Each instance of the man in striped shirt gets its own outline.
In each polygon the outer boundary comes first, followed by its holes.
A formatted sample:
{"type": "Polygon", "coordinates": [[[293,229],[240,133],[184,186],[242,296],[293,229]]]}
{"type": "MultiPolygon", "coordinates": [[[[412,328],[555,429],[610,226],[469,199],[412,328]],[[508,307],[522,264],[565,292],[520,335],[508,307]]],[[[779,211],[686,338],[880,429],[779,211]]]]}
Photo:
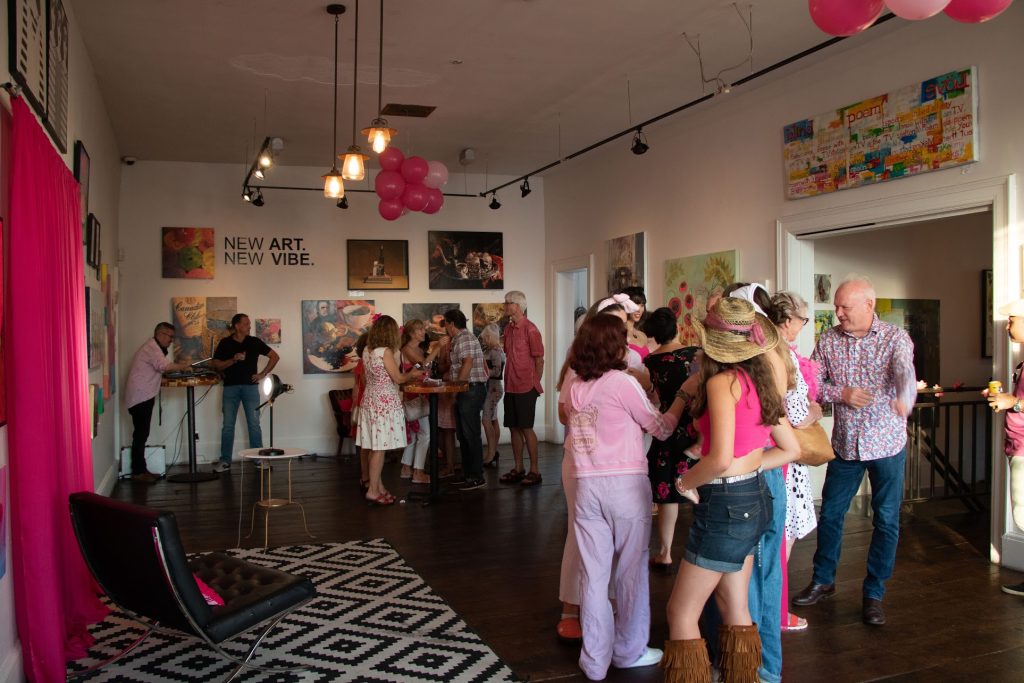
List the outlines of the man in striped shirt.
{"type": "Polygon", "coordinates": [[[874,312],[876,296],[871,282],[864,276],[850,276],[837,288],[834,299],[838,325],[822,333],[812,358],[819,362],[819,401],[833,403],[835,420],[832,442],[837,458],[828,464],[822,499],[812,583],[793,599],[794,605],[809,606],[835,593],[835,576],[841,549],[844,518],[866,472],[871,485],[874,528],[867,558],[867,575],[863,583],[862,620],[869,625],[883,625],[886,620],[882,604],[886,582],[892,575],[898,541],[906,452],[906,419],[916,399],[916,381],[913,363],[913,344],[906,331],[881,321],[874,312]]]}

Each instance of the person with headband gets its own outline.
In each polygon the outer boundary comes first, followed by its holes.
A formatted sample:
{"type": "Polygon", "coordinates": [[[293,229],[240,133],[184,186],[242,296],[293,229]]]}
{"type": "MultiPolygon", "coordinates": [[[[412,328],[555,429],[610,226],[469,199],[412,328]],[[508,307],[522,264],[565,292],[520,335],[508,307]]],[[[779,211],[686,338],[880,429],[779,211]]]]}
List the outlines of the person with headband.
{"type": "Polygon", "coordinates": [[[773,515],[770,496],[762,469],[779,467],[799,457],[799,445],[785,417],[783,402],[769,356],[780,340],[776,327],[746,300],[729,297],[716,301],[703,322],[694,323],[704,352],[700,380],[691,411],[703,436],[700,461],[677,479],[675,485],[681,495],[696,487],[699,496],[680,569],[667,606],[670,640],[666,642],[663,664],[666,681],[710,681],[711,663],[698,623],[706,602],[715,593],[723,622],[718,631],[720,662],[725,681],[756,681],[761,663],[761,646],[757,625],[752,622],[748,599],[754,552],[773,515]]]}

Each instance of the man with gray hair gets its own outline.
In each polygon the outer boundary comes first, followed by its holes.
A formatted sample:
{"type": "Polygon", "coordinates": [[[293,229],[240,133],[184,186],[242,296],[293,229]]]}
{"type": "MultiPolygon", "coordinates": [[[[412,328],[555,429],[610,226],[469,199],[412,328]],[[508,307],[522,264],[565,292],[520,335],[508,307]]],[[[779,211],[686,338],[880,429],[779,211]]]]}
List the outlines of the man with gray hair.
{"type": "Polygon", "coordinates": [[[544,365],[544,347],[539,329],[526,317],[527,302],[525,294],[520,291],[508,291],[504,298],[505,313],[509,320],[504,336],[504,349],[506,357],[505,373],[504,426],[510,429],[514,462],[513,468],[499,479],[504,483],[519,483],[523,486],[531,486],[541,483],[542,478],[539,469],[537,436],[534,431],[535,404],[542,391],[541,381],[544,365]],[[525,444],[530,460],[529,473],[523,468],[523,450],[525,444]]]}
{"type": "Polygon", "coordinates": [[[833,403],[835,420],[832,442],[837,458],[829,463],[823,490],[812,582],[791,601],[805,607],[835,594],[835,575],[841,551],[844,517],[867,472],[872,491],[873,529],[867,560],[867,575],[863,583],[862,621],[879,627],[887,622],[882,605],[886,582],[893,573],[898,540],[906,454],[906,419],[916,400],[916,381],[913,363],[913,344],[906,331],[880,320],[875,313],[875,291],[868,277],[851,274],[837,288],[834,301],[838,325],[822,333],[812,357],[819,362],[819,401],[833,403]]]}

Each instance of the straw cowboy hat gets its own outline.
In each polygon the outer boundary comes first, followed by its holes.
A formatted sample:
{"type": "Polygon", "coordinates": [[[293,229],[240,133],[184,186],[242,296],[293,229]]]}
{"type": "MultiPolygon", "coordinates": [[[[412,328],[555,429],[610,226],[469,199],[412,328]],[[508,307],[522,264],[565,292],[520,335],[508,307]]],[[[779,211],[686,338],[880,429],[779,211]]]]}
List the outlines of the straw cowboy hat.
{"type": "Polygon", "coordinates": [[[727,297],[719,300],[708,312],[704,321],[695,321],[694,325],[699,335],[704,353],[711,358],[722,363],[737,363],[754,357],[774,348],[779,343],[779,334],[775,325],[769,319],[755,311],[753,304],[746,300],[733,297],[727,297]]]}

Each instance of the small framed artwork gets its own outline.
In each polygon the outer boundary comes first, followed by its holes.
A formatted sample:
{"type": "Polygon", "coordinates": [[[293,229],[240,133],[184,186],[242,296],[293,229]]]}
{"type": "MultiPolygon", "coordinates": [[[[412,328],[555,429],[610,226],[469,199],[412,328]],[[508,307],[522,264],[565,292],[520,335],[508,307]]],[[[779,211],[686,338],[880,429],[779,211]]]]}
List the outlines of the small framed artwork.
{"type": "Polygon", "coordinates": [[[993,355],[993,329],[994,325],[993,312],[993,270],[984,268],[981,272],[981,303],[980,312],[982,328],[981,333],[981,356],[990,359],[993,355]]]}
{"type": "Polygon", "coordinates": [[[90,213],[88,216],[87,226],[86,263],[94,268],[99,268],[101,261],[101,225],[95,215],[90,213]]]}
{"type": "Polygon", "coordinates": [[[347,240],[347,281],[349,290],[409,290],[408,241],[404,240],[347,240]]]}
{"type": "Polygon", "coordinates": [[[80,186],[81,221],[83,230],[83,244],[87,243],[88,233],[90,160],[89,155],[82,141],[78,139],[75,143],[74,156],[74,175],[80,186]]]}

